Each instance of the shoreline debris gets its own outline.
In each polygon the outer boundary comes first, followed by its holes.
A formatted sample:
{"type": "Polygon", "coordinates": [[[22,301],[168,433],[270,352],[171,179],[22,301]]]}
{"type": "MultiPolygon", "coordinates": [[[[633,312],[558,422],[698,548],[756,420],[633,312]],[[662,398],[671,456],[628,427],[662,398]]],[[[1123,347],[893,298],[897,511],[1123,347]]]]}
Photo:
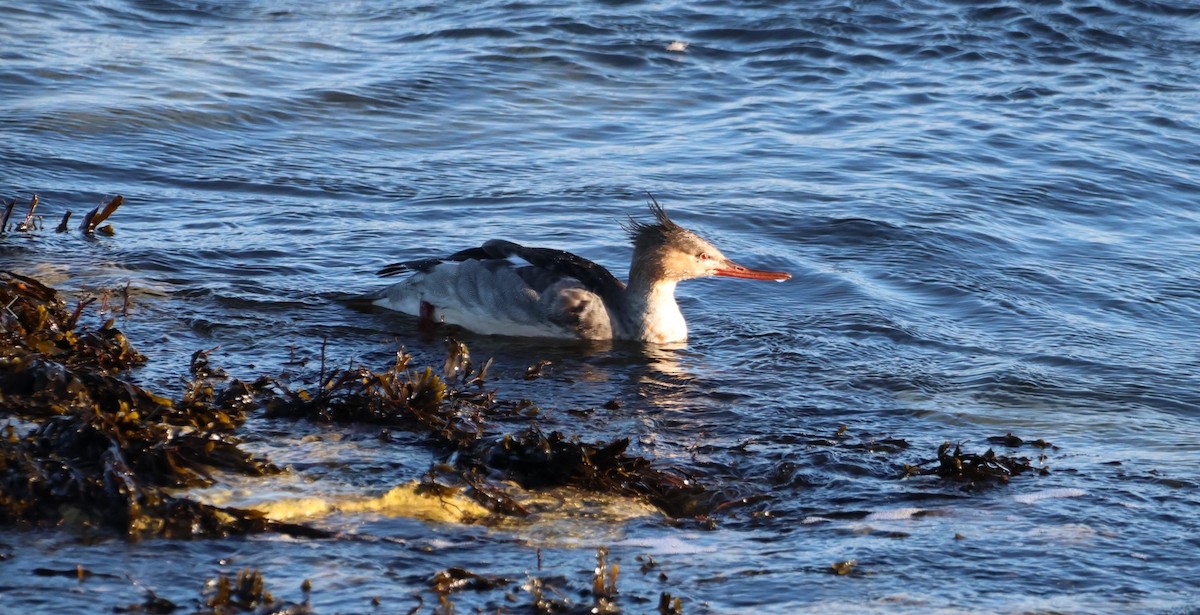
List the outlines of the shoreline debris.
{"type": "MultiPolygon", "coordinates": [[[[117,195],[106,202],[103,202],[84,216],[80,229],[85,235],[92,235],[97,229],[107,235],[112,235],[113,231],[111,225],[103,227],[98,226],[109,218],[124,202],[123,196],[117,195]]],[[[62,224],[66,224],[65,218],[62,224]]]]}
{"type": "MultiPolygon", "coordinates": [[[[84,217],[79,229],[85,236],[92,236],[96,231],[112,236],[115,232],[111,224],[100,227],[124,202],[123,195],[116,195],[111,199],[103,200],[84,217]]],[[[26,233],[43,230],[42,217],[36,214],[40,201],[38,194],[33,194],[30,199],[28,212],[22,221],[14,225],[11,230],[18,232],[26,233]]],[[[15,199],[6,204],[0,198],[0,205],[4,206],[4,211],[0,218],[0,235],[10,231],[9,222],[19,200],[15,199]]],[[[58,233],[67,232],[69,221],[74,212],[67,209],[54,231],[58,233]]]]}

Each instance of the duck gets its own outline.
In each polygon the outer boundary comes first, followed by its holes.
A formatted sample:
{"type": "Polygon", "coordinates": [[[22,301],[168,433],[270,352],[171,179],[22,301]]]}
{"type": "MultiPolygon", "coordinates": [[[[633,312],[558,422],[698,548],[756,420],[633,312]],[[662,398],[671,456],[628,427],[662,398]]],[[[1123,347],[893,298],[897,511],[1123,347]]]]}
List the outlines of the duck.
{"type": "Polygon", "coordinates": [[[748,268],[732,261],[710,242],[672,221],[663,207],[651,196],[649,206],[654,222],[631,220],[624,226],[633,246],[627,284],[603,267],[568,251],[539,247],[527,247],[504,239],[493,239],[445,257],[405,261],[385,265],[376,274],[385,277],[407,275],[404,279],[373,294],[369,300],[374,306],[415,316],[424,324],[450,323],[478,334],[588,340],[625,340],[650,344],[668,344],[688,341],[688,326],[675,298],[677,283],[691,279],[713,277],[782,282],[791,278],[789,273],[748,268]]]}

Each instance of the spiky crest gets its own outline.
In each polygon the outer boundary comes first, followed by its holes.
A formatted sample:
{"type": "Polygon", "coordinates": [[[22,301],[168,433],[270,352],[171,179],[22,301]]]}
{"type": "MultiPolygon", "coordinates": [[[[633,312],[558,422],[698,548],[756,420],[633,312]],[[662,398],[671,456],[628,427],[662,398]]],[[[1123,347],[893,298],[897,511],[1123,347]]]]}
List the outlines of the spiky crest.
{"type": "Polygon", "coordinates": [[[636,220],[631,215],[628,223],[621,225],[636,245],[651,240],[655,243],[663,243],[672,235],[686,231],[671,220],[663,208],[647,190],[648,204],[651,213],[655,216],[656,223],[646,223],[636,220]]]}

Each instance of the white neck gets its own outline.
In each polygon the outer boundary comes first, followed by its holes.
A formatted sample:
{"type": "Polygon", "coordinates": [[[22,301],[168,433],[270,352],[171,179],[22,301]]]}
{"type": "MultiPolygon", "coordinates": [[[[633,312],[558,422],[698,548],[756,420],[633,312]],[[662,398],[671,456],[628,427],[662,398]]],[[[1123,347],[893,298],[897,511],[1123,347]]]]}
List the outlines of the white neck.
{"type": "Polygon", "coordinates": [[[631,280],[630,286],[625,290],[623,312],[620,319],[623,336],[629,339],[653,343],[666,343],[683,342],[687,340],[687,325],[674,297],[676,281],[658,281],[646,283],[639,280],[631,280]]]}

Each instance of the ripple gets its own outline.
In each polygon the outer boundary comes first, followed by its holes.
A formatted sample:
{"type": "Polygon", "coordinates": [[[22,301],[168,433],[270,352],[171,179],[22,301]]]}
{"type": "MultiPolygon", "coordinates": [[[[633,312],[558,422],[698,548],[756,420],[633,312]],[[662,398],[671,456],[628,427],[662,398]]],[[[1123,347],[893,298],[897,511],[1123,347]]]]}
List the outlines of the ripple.
{"type": "MultiPolygon", "coordinates": [[[[221,345],[225,368],[249,376],[281,370],[298,355],[317,366],[323,339],[332,360],[388,361],[398,347],[440,363],[443,342],[419,336],[411,319],[349,310],[332,298],[374,287],[379,263],[444,254],[495,237],[572,250],[623,273],[631,253],[619,221],[644,214],[644,190],[739,261],[794,273],[786,284],[686,281],[678,289],[692,339],[683,349],[579,348],[462,334],[477,357],[493,357],[497,394],[535,400],[541,425],[595,439],[627,437],[657,462],[749,500],[688,541],[703,544],[704,560],[672,559],[681,528],[657,518],[618,522],[623,565],[650,547],[679,593],[719,611],[763,609],[761,596],[785,596],[770,608],[800,612],[819,608],[812,596],[784,590],[814,583],[846,612],[871,606],[827,566],[854,557],[880,595],[913,591],[933,605],[985,611],[1012,608],[996,596],[1078,593],[1094,611],[1105,587],[1189,605],[1191,545],[1173,537],[1196,534],[1190,485],[1200,428],[1196,386],[1200,274],[1195,262],[1197,140],[1195,59],[1200,53],[1199,9],[1178,2],[1014,3],[997,0],[804,4],[784,12],[771,2],[543,4],[488,0],[473,4],[118,1],[0,6],[0,19],[14,32],[38,33],[0,50],[2,197],[41,193],[46,220],[93,207],[101,194],[125,194],[114,237],[0,234],[6,269],[48,272],[76,291],[139,288],[128,331],[155,360],[139,377],[175,382],[194,350],[221,345]],[[1050,473],[975,493],[929,477],[903,479],[903,464],[930,463],[943,440],[977,444],[1008,432],[1061,447],[1006,453],[1045,457],[1050,473]],[[904,537],[861,531],[861,521],[890,517],[904,523],[904,537]],[[996,563],[1057,573],[995,579],[996,563]],[[542,379],[525,381],[524,369],[541,357],[554,361],[542,379]],[[673,40],[689,42],[685,54],[666,50],[673,40]],[[1056,547],[1027,546],[1032,535],[1056,547]]],[[[381,552],[367,540],[323,543],[318,563],[302,544],[260,543],[277,561],[358,566],[324,597],[336,611],[371,587],[405,606],[436,569],[494,562],[497,575],[530,568],[526,539],[504,530],[439,526],[437,547],[381,552]]],[[[424,447],[396,442],[321,470],[349,483],[413,479],[436,461],[424,447]]],[[[158,563],[172,549],[270,566],[240,544],[142,545],[133,550],[158,563]]],[[[366,520],[354,530],[428,546],[429,525],[366,520]]],[[[254,425],[246,433],[270,455],[297,456],[271,434],[280,430],[313,433],[314,425],[254,425]]],[[[78,595],[26,591],[13,609],[66,610],[78,595]]],[[[588,547],[544,550],[581,570],[595,564],[588,547]]],[[[621,582],[623,596],[659,594],[654,574],[621,582]]],[[[461,609],[495,610],[486,597],[459,593],[461,609]]],[[[35,557],[88,561],[75,548],[35,557]]],[[[182,584],[198,571],[181,563],[182,584]]]]}

